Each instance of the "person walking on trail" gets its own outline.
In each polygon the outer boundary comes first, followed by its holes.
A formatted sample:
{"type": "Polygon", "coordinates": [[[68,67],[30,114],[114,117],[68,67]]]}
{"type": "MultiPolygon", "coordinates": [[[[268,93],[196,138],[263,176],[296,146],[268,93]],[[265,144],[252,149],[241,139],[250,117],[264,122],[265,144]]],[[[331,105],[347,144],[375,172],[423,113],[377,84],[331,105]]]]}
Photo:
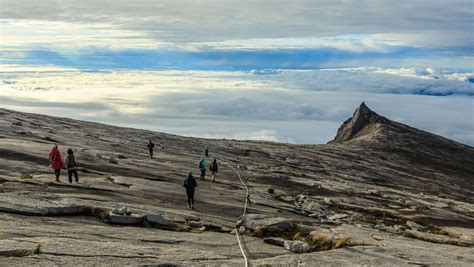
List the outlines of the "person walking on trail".
{"type": "Polygon", "coordinates": [[[201,158],[199,162],[199,168],[201,172],[200,178],[203,179],[205,178],[206,167],[206,163],[204,158],[201,158]]]}
{"type": "Polygon", "coordinates": [[[217,160],[215,157],[210,165],[209,169],[211,172],[212,181],[215,182],[215,177],[218,171],[218,167],[217,160]]]}
{"type": "Polygon", "coordinates": [[[56,143],[50,151],[48,157],[49,162],[51,167],[54,171],[56,182],[60,182],[59,177],[60,177],[60,173],[63,163],[60,152],[56,143]]]}
{"type": "Polygon", "coordinates": [[[187,177],[184,182],[183,187],[185,187],[188,200],[188,208],[194,209],[194,199],[195,187],[197,187],[197,183],[193,176],[191,172],[189,170],[187,177]]]}
{"type": "Polygon", "coordinates": [[[153,150],[155,146],[155,144],[151,141],[153,140],[149,140],[149,143],[147,145],[149,152],[150,158],[153,158],[153,150]]]}
{"type": "Polygon", "coordinates": [[[204,150],[205,157],[208,158],[209,158],[209,148],[206,146],[204,150]]]}
{"type": "Polygon", "coordinates": [[[72,177],[74,174],[74,176],[76,183],[79,183],[79,179],[77,169],[77,162],[76,164],[74,153],[72,149],[68,149],[67,152],[67,154],[64,158],[64,164],[66,167],[68,173],[68,177],[69,183],[72,183],[72,177]]]}

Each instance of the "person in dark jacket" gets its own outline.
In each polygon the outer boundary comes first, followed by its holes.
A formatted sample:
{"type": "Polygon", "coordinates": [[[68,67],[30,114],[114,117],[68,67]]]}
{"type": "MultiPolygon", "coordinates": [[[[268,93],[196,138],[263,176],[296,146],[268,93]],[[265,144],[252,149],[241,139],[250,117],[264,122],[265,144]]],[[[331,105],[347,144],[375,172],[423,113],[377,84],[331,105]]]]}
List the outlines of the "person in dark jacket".
{"type": "Polygon", "coordinates": [[[153,158],[153,150],[155,146],[155,144],[151,141],[153,140],[149,140],[149,143],[147,145],[149,152],[150,158],[153,158]]]}
{"type": "Polygon", "coordinates": [[[76,183],[79,183],[79,179],[77,169],[77,163],[76,163],[74,154],[72,149],[68,149],[67,151],[67,155],[64,158],[64,163],[67,170],[68,174],[69,183],[72,183],[72,176],[74,175],[76,183]]]}
{"type": "Polygon", "coordinates": [[[210,165],[209,169],[211,172],[212,181],[215,182],[215,175],[216,175],[218,171],[218,167],[217,160],[215,157],[210,165]]]}
{"type": "Polygon", "coordinates": [[[60,173],[63,163],[60,152],[57,145],[55,144],[48,154],[48,158],[51,168],[53,169],[55,174],[56,182],[60,182],[59,177],[60,177],[60,173]]]}
{"type": "Polygon", "coordinates": [[[188,200],[188,208],[194,209],[194,199],[195,187],[197,187],[197,183],[193,176],[191,172],[188,172],[187,178],[185,180],[183,186],[184,187],[186,188],[186,192],[188,200]]]}
{"type": "Polygon", "coordinates": [[[209,148],[206,146],[204,150],[205,157],[209,158],[209,148]]]}

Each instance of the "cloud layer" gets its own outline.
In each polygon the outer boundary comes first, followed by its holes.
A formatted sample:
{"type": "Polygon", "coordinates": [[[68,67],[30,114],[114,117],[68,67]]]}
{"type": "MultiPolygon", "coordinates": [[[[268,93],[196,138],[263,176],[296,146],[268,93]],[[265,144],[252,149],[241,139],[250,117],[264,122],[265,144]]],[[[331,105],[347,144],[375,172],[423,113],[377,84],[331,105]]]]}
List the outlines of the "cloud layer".
{"type": "Polygon", "coordinates": [[[349,117],[360,102],[365,101],[379,113],[395,120],[469,144],[474,145],[473,106],[474,85],[468,81],[450,78],[454,75],[466,77],[473,74],[446,73],[435,70],[419,70],[368,68],[317,70],[307,71],[281,70],[222,72],[208,71],[167,71],[85,72],[68,69],[61,72],[42,69],[17,71],[10,65],[9,72],[3,72],[0,99],[3,106],[23,110],[59,115],[66,113],[76,118],[150,129],[191,136],[246,139],[260,139],[296,143],[325,143],[335,135],[338,126],[349,117]]]}
{"type": "Polygon", "coordinates": [[[25,0],[2,0],[2,19],[56,21],[75,23],[103,23],[112,24],[123,29],[145,32],[157,39],[175,42],[204,41],[215,41],[257,38],[288,38],[337,36],[351,34],[371,34],[390,33],[393,39],[403,39],[418,43],[448,46],[472,46],[469,37],[465,33],[470,31],[473,22],[472,11],[472,2],[467,0],[459,0],[452,2],[424,0],[396,2],[389,0],[336,1],[332,0],[301,0],[289,2],[285,0],[238,1],[224,0],[207,0],[203,1],[183,0],[167,0],[163,1],[137,0],[132,3],[124,0],[102,1],[85,0],[81,1],[47,0],[33,2],[25,0]]]}
{"type": "Polygon", "coordinates": [[[0,45],[0,64],[49,64],[97,69],[170,69],[237,70],[257,68],[317,68],[375,66],[380,67],[436,67],[471,70],[474,57],[472,41],[472,1],[460,0],[453,2],[424,0],[397,2],[386,0],[341,1],[327,0],[300,0],[291,2],[280,0],[243,1],[217,0],[194,1],[190,0],[175,0],[155,1],[150,0],[124,1],[83,1],[47,0],[34,2],[22,0],[1,0],[0,22],[2,41],[0,45]]]}

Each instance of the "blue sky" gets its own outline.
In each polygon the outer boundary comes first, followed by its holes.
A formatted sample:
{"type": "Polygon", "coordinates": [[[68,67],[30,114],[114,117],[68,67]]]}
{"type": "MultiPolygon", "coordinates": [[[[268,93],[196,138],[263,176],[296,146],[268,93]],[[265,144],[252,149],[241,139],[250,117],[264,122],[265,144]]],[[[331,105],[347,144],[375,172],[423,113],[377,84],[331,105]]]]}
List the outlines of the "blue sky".
{"type": "Polygon", "coordinates": [[[381,114],[468,144],[474,144],[473,102],[474,88],[474,1],[446,1],[330,0],[311,1],[251,0],[155,1],[148,0],[126,1],[78,1],[46,0],[42,1],[0,0],[0,58],[1,78],[0,105],[11,108],[51,114],[68,110],[72,117],[130,126],[133,122],[141,121],[137,127],[149,128],[156,124],[151,118],[160,122],[156,130],[194,136],[260,139],[299,143],[322,143],[330,139],[339,125],[362,100],[372,104],[381,114]],[[440,121],[436,103],[456,119],[440,121]],[[63,91],[73,96],[54,99],[42,92],[63,91]],[[82,95],[95,90],[104,91],[93,98],[82,95]],[[134,93],[143,94],[147,98],[130,100],[134,93]],[[209,100],[209,94],[215,95],[215,101],[209,100]],[[177,120],[189,124],[184,128],[177,120]],[[313,132],[322,133],[315,138],[313,132]]]}

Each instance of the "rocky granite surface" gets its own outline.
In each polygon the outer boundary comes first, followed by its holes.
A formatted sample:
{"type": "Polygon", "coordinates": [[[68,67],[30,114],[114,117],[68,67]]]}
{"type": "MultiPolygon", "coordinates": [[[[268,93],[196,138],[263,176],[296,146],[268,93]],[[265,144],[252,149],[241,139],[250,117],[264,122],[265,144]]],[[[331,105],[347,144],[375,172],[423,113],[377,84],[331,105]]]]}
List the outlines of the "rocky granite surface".
{"type": "Polygon", "coordinates": [[[236,232],[240,233],[250,265],[328,266],[379,265],[474,265],[474,148],[392,121],[373,112],[362,103],[352,117],[342,125],[333,141],[325,145],[294,145],[269,142],[201,139],[184,137],[141,130],[0,109],[0,265],[189,265],[244,265],[236,237],[236,232]],[[205,146],[209,146],[211,157],[216,156],[220,163],[216,182],[197,179],[196,209],[187,209],[183,181],[188,170],[198,176],[197,163],[205,146]],[[63,169],[61,183],[55,182],[47,159],[48,151],[56,143],[64,156],[68,148],[74,149],[79,167],[80,183],[69,184],[63,169]],[[235,172],[226,163],[234,167],[240,174],[249,188],[249,206],[246,216],[242,216],[245,199],[245,190],[235,172]],[[147,139],[155,140],[155,158],[150,159],[146,147],[147,139]]]}

